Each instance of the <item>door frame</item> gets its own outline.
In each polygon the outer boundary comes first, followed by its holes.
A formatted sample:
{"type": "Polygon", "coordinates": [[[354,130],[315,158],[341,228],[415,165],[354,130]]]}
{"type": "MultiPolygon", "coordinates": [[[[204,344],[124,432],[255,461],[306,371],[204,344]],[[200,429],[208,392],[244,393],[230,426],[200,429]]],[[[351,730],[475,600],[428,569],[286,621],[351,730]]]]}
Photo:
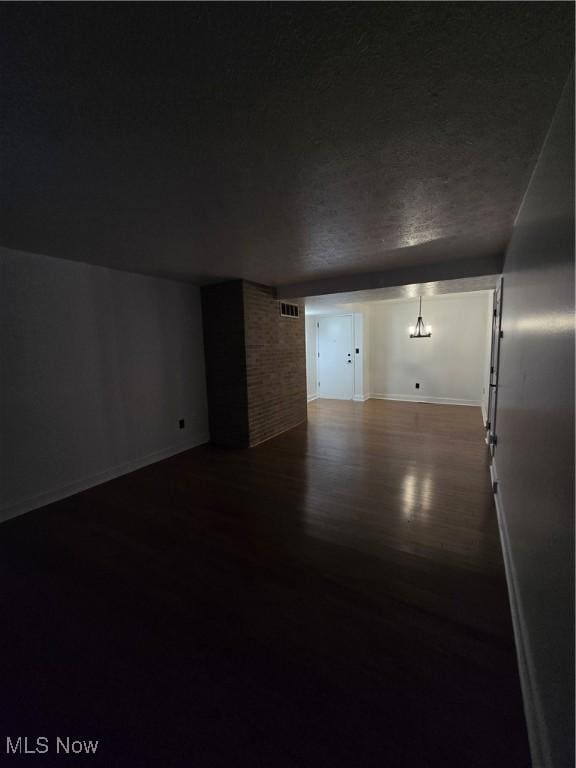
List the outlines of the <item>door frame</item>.
{"type": "MultiPolygon", "coordinates": [[[[316,395],[318,399],[334,399],[332,398],[323,398],[320,393],[318,384],[319,372],[318,360],[320,355],[319,344],[319,320],[337,317],[351,317],[352,349],[353,350],[352,357],[352,396],[350,400],[355,401],[359,393],[356,392],[356,356],[355,350],[356,328],[355,313],[349,312],[339,312],[313,316],[316,326],[315,330],[316,342],[316,395]]],[[[349,400],[346,397],[345,401],[349,400]]],[[[362,346],[363,349],[363,341],[362,346]]]]}
{"type": "Polygon", "coordinates": [[[499,381],[500,343],[502,336],[502,309],[503,279],[501,275],[493,294],[492,317],[492,331],[489,378],[489,388],[487,410],[487,420],[485,424],[486,440],[489,446],[491,455],[494,456],[497,440],[496,426],[497,414],[497,401],[499,381]]]}

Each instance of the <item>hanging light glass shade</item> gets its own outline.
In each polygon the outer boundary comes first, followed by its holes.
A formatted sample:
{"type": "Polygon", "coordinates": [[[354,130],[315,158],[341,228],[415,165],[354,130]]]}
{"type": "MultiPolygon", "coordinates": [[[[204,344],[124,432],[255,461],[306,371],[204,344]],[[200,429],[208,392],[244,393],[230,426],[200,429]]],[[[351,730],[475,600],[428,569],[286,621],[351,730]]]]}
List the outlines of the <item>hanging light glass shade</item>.
{"type": "Polygon", "coordinates": [[[416,325],[409,328],[410,338],[427,338],[431,337],[432,327],[424,324],[422,317],[421,308],[421,304],[422,300],[420,295],[419,312],[416,325]]]}

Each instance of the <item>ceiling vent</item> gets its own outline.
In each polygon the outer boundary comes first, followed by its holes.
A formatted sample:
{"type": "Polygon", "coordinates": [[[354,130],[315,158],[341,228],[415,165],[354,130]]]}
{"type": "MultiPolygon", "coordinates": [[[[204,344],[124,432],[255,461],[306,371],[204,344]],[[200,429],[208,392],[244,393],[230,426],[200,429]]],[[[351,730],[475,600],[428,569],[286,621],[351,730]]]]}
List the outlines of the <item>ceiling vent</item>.
{"type": "Polygon", "coordinates": [[[280,302],[280,314],[282,317],[299,318],[299,305],[295,304],[280,302]]]}

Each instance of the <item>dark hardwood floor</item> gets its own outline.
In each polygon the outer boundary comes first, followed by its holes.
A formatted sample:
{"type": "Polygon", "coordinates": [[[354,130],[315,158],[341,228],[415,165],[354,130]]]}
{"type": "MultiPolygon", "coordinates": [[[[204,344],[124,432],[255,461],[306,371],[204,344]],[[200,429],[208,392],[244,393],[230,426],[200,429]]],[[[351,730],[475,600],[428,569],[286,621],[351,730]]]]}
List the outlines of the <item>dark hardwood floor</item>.
{"type": "Polygon", "coordinates": [[[5,734],[100,740],[96,757],[74,758],[73,765],[188,767],[394,767],[526,768],[529,759],[503,565],[479,408],[375,401],[362,403],[323,401],[310,404],[308,423],[251,450],[227,450],[203,446],[0,525],[0,572],[2,624],[0,647],[0,764],[66,765],[66,759],[54,753],[28,758],[5,756],[5,734]]]}

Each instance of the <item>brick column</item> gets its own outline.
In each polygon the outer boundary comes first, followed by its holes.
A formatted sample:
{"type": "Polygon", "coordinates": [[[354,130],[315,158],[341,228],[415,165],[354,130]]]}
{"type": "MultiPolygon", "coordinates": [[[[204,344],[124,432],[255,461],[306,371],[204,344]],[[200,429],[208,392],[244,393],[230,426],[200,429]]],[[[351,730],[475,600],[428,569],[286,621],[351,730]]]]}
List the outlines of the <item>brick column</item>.
{"type": "Polygon", "coordinates": [[[202,296],[207,382],[211,438],[216,444],[238,447],[252,446],[271,438],[305,421],[307,404],[306,386],[304,309],[300,304],[300,317],[282,317],[272,288],[243,281],[234,281],[202,288],[202,296]]]}

